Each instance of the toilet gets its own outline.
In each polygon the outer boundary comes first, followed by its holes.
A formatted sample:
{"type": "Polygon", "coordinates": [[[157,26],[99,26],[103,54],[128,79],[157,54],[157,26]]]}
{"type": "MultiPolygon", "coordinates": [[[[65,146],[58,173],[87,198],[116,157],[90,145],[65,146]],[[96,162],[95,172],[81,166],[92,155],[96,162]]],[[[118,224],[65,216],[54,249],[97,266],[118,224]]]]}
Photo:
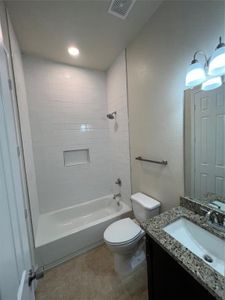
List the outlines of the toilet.
{"type": "Polygon", "coordinates": [[[114,255],[114,266],[115,270],[118,274],[123,276],[129,274],[133,271],[145,261],[145,243],[143,238],[145,234],[144,230],[138,225],[138,222],[142,222],[146,220],[159,214],[160,206],[160,202],[144,194],[139,192],[131,196],[131,199],[135,221],[129,218],[125,218],[117,221],[108,226],[104,233],[104,240],[107,245],[114,255]]]}

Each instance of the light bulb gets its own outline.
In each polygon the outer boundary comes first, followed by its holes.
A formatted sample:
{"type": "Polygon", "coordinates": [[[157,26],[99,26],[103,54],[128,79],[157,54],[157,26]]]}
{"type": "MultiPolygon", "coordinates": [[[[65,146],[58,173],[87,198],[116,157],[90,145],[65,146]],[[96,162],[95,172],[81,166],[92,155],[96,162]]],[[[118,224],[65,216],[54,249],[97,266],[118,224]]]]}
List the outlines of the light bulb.
{"type": "Polygon", "coordinates": [[[202,82],[202,86],[201,89],[205,91],[209,91],[217,88],[221,86],[222,85],[222,81],[221,77],[217,76],[219,77],[214,77],[208,78],[203,84],[202,82]]]}
{"type": "Polygon", "coordinates": [[[197,86],[205,81],[206,77],[205,71],[203,65],[201,64],[196,60],[194,60],[189,67],[186,76],[186,82],[185,80],[186,87],[191,88],[197,86]]]}
{"type": "Polygon", "coordinates": [[[216,76],[220,76],[225,74],[225,45],[222,41],[222,37],[219,38],[219,43],[216,48],[211,57],[209,63],[208,74],[211,75],[216,76]]]}
{"type": "Polygon", "coordinates": [[[78,56],[80,52],[78,48],[74,47],[69,47],[68,49],[68,53],[72,56],[78,56]]]}

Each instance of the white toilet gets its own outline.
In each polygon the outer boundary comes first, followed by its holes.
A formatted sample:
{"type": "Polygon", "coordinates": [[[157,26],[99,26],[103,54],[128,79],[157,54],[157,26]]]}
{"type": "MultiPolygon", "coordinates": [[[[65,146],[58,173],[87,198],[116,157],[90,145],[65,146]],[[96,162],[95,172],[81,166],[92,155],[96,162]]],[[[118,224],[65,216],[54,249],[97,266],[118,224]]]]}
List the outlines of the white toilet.
{"type": "MultiPolygon", "coordinates": [[[[129,218],[125,218],[111,224],[104,232],[104,240],[108,247],[114,254],[114,266],[115,270],[118,274],[123,276],[128,274],[132,272],[138,266],[145,261],[145,244],[143,238],[145,233],[137,223],[129,218]]],[[[133,195],[132,194],[131,198],[133,209],[134,214],[136,221],[141,222],[145,221],[150,218],[159,214],[160,206],[160,202],[142,193],[137,193],[133,195]]]]}

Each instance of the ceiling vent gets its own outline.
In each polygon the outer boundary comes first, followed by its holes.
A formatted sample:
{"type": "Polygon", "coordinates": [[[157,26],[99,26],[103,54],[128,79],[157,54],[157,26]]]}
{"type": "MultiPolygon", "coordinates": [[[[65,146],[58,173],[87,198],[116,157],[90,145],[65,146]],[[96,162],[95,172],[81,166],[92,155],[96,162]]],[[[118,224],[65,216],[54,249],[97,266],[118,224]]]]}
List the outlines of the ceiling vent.
{"type": "Polygon", "coordinates": [[[122,19],[125,19],[128,15],[136,1],[137,0],[112,0],[112,1],[108,10],[109,13],[122,19]]]}

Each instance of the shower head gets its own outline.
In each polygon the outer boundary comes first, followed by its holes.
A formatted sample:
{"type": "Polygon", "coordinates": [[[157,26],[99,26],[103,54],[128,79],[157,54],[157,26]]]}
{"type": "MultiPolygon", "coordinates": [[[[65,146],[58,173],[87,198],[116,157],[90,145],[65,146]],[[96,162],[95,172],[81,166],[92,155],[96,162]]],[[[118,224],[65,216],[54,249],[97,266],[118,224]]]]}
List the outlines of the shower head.
{"type": "Polygon", "coordinates": [[[113,112],[108,114],[107,113],[107,118],[110,119],[115,119],[116,113],[116,111],[113,112]]]}

